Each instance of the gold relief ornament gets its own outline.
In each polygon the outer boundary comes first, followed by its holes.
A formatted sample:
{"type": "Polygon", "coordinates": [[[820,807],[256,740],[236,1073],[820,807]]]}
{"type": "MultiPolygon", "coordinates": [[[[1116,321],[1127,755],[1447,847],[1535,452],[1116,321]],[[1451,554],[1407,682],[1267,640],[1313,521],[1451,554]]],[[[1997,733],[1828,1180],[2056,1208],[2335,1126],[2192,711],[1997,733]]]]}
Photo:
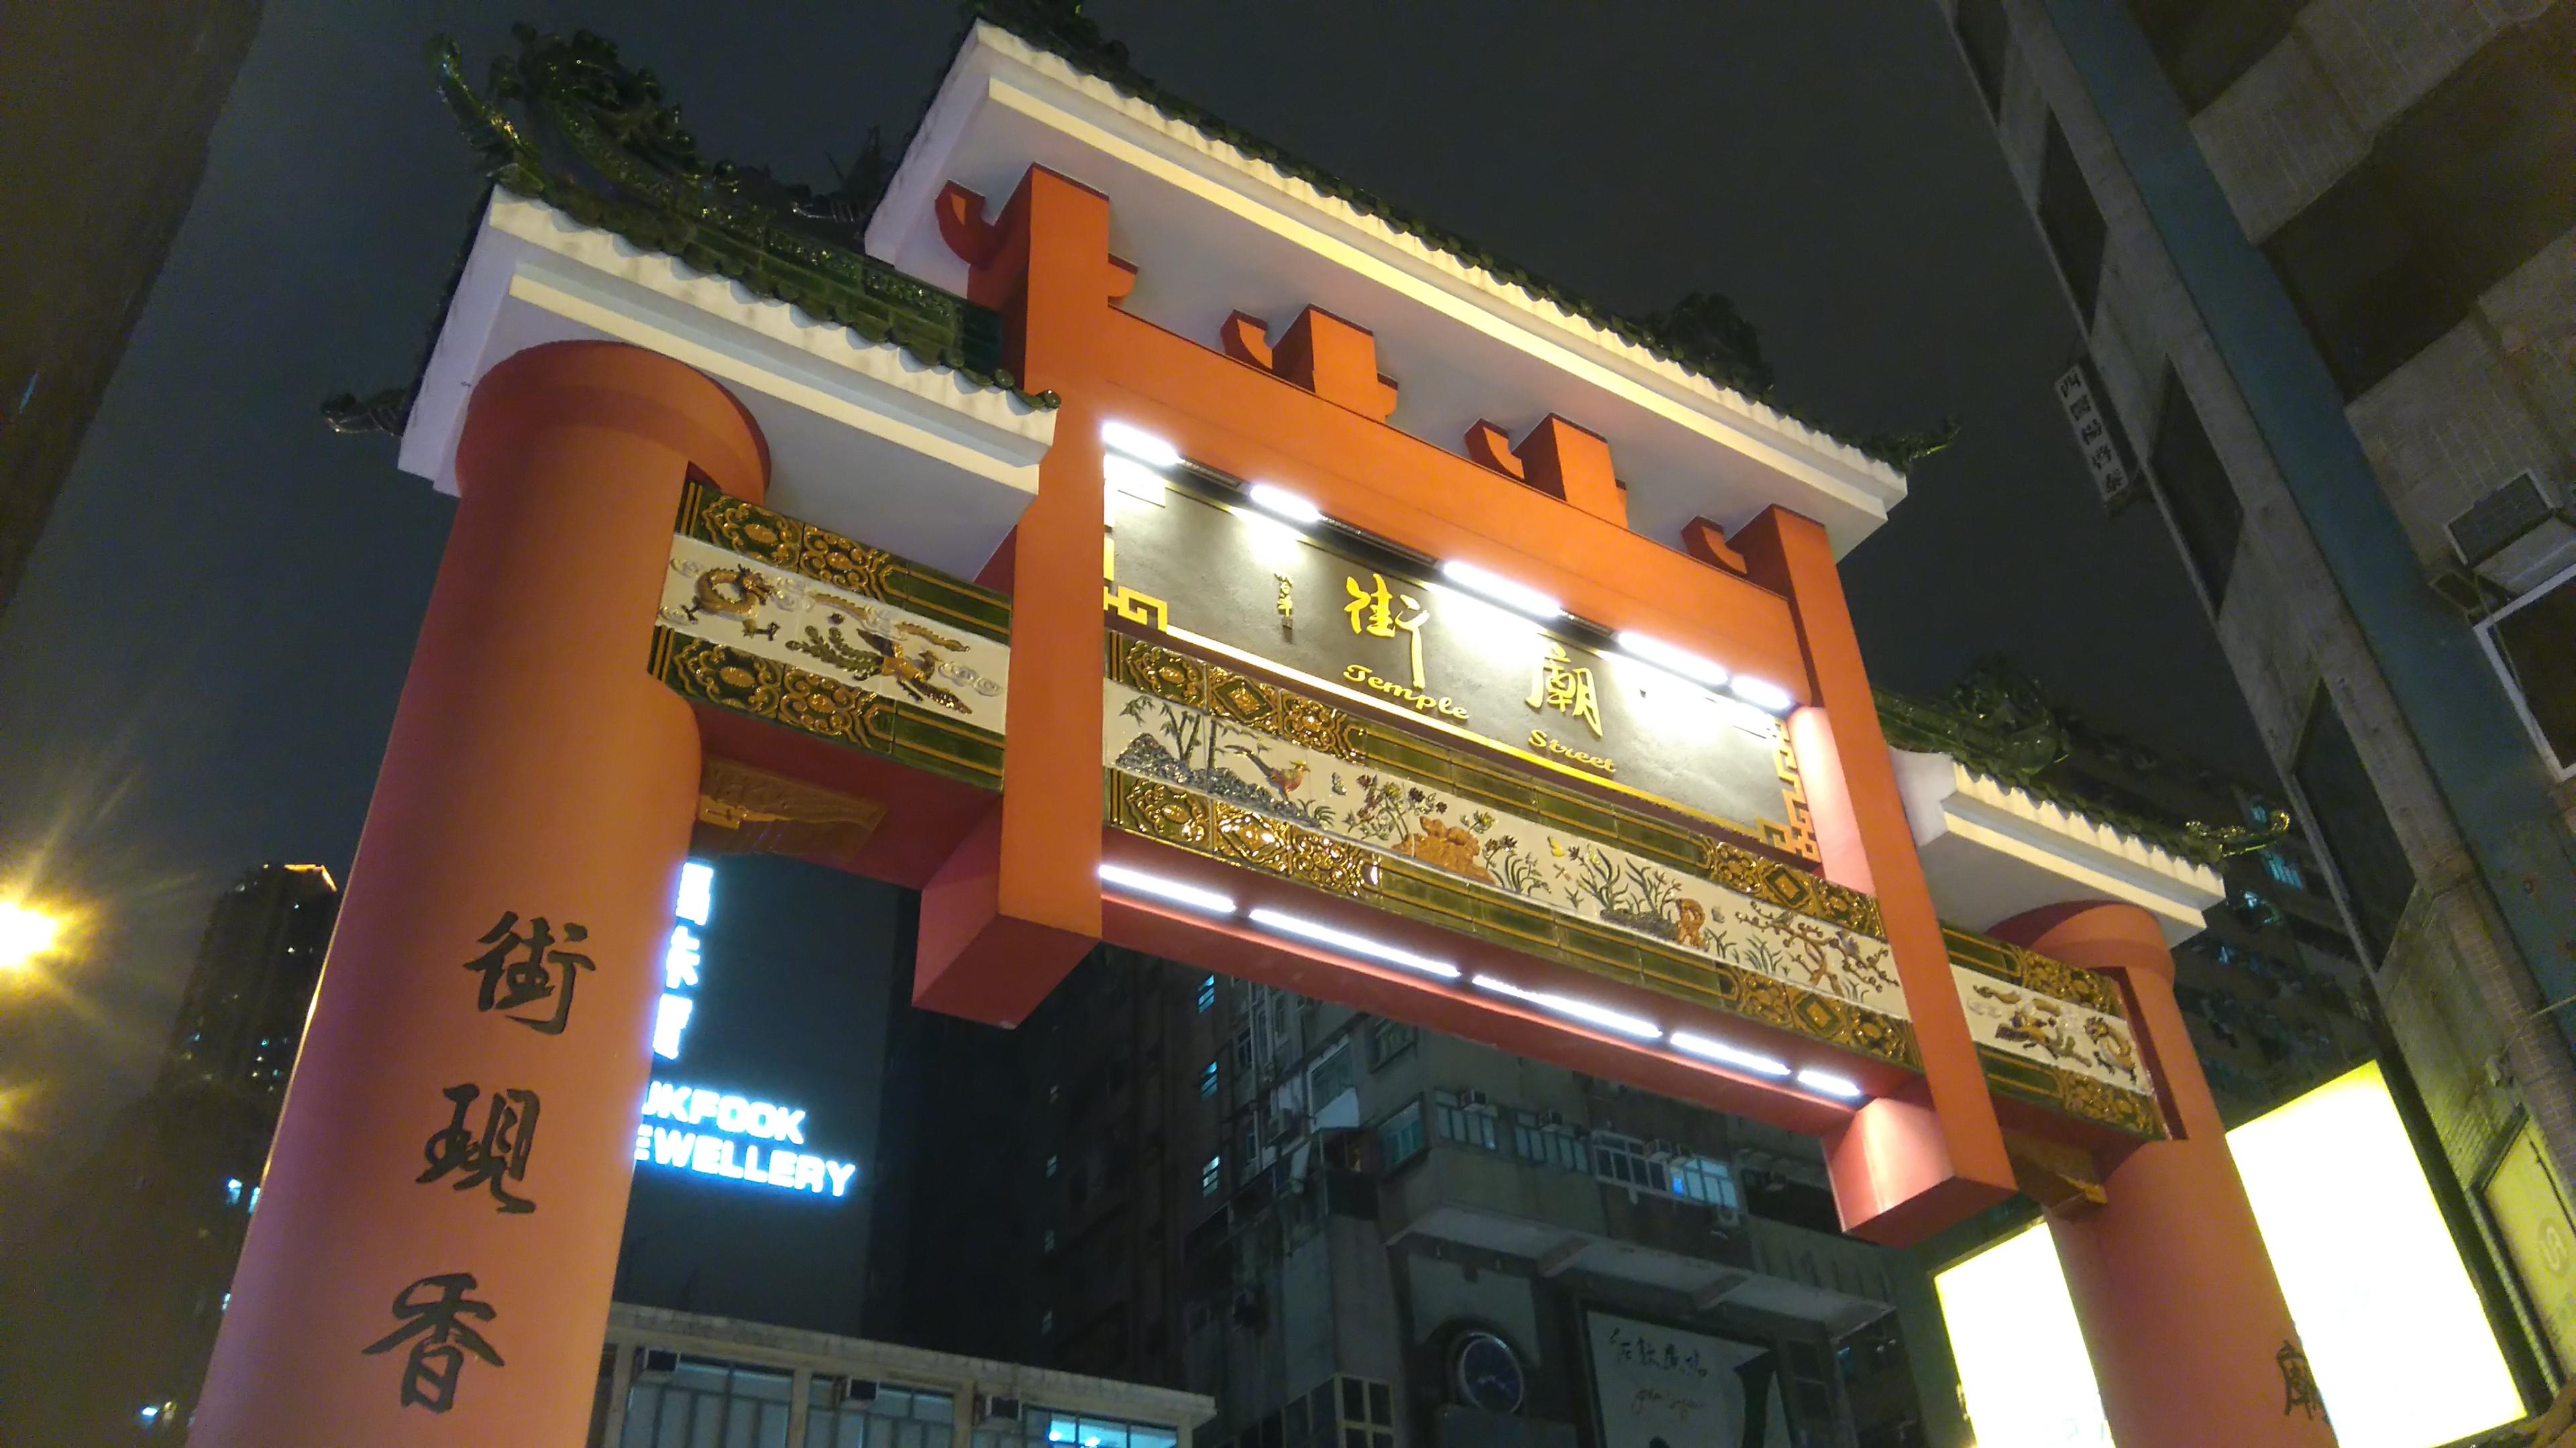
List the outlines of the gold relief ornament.
{"type": "MultiPolygon", "coordinates": [[[[1550,639],[1545,652],[1534,666],[1532,693],[1524,703],[1535,712],[1553,708],[1588,725],[1596,740],[1603,735],[1592,671],[1589,667],[1574,667],[1565,646],[1550,639]]],[[[1592,763],[1594,757],[1562,749],[1556,751],[1592,763]]],[[[1608,763],[1605,759],[1597,763],[1606,768],[1608,763]]],[[[1533,740],[1543,736],[1533,733],[1533,740]]]]}
{"type": "Polygon", "coordinates": [[[1764,842],[1812,862],[1820,862],[1821,852],[1794,744],[1786,728],[1775,729],[1775,771],[1783,786],[1785,823],[1764,822],[1762,827],[1764,842]]]}
{"type": "Polygon", "coordinates": [[[794,855],[848,867],[874,835],[887,813],[884,802],[853,797],[713,754],[705,760],[700,785],[697,829],[691,842],[694,854],[758,853],[794,855]]]}
{"type": "MultiPolygon", "coordinates": [[[[1393,593],[1380,573],[1372,572],[1373,589],[1363,589],[1354,576],[1346,577],[1346,589],[1352,601],[1345,606],[1353,634],[1392,639],[1400,629],[1409,639],[1413,691],[1428,689],[1419,628],[1430,618],[1427,607],[1410,595],[1393,593]],[[1398,618],[1395,607],[1400,604],[1407,614],[1398,618]]],[[[1463,710],[1455,716],[1465,718],[1463,710]]]]}
{"type": "MultiPolygon", "coordinates": [[[[1344,669],[1345,679],[1388,697],[1421,713],[1441,715],[1460,722],[1467,721],[1468,711],[1448,697],[1436,697],[1385,678],[1363,665],[1351,664],[1344,669]]],[[[1420,679],[1418,658],[1415,678],[1420,679]]]]}
{"type": "Polygon", "coordinates": [[[885,576],[895,561],[890,554],[700,485],[693,488],[688,503],[711,541],[730,550],[862,595],[883,598],[885,576]]]}

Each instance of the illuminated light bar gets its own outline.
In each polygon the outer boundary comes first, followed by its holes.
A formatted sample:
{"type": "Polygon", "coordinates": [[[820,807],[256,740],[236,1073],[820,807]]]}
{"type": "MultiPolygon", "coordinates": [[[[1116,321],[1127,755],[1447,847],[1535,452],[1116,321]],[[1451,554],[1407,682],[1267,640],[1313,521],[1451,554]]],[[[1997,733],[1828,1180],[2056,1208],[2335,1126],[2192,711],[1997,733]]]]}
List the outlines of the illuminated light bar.
{"type": "Polygon", "coordinates": [[[1310,525],[1321,521],[1324,515],[1317,506],[1303,496],[1269,483],[1254,482],[1247,489],[1248,500],[1255,506],[1281,519],[1302,525],[1310,525]]]}
{"type": "Polygon", "coordinates": [[[1726,686],[1730,676],[1728,671],[1718,664],[1653,637],[1632,631],[1620,631],[1615,638],[1621,651],[1640,660],[1712,689],[1726,686]]]}
{"type": "Polygon", "coordinates": [[[1264,929],[1321,944],[1352,954],[1389,963],[1447,979],[1456,979],[1461,973],[1455,965],[1413,953],[1408,950],[1269,908],[1256,908],[1249,912],[1251,921],[1264,929]]]}
{"type": "Polygon", "coordinates": [[[1104,862],[1098,868],[1098,877],[1105,884],[1122,891],[1147,896],[1214,914],[1232,915],[1238,903],[1229,896],[1182,882],[1104,862]]]}
{"type": "Polygon", "coordinates": [[[1844,1077],[1813,1069],[1798,1071],[1796,1078],[1797,1083],[1817,1092],[1847,1100],[1857,1100],[1864,1094],[1858,1084],[1844,1077]]]}
{"type": "Polygon", "coordinates": [[[1455,560],[1441,563],[1441,572],[1450,582],[1512,610],[1543,621],[1560,617],[1564,611],[1558,600],[1475,565],[1455,560]]]}
{"type": "Polygon", "coordinates": [[[1771,1077],[1789,1077],[1793,1070],[1787,1063],[1688,1032],[1674,1031],[1669,1039],[1675,1049],[1694,1056],[1771,1077]]]}
{"type": "Polygon", "coordinates": [[[1113,454],[1103,459],[1104,490],[1112,494],[1121,494],[1151,502],[1159,502],[1165,495],[1169,486],[1168,481],[1159,473],[1130,458],[1113,454]]]}
{"type": "Polygon", "coordinates": [[[1662,1039],[1664,1032],[1653,1022],[1580,999],[1547,992],[1529,990],[1491,976],[1479,975],[1471,980],[1475,987],[1538,1005],[1544,1009],[1641,1040],[1662,1039]]]}
{"type": "Polygon", "coordinates": [[[1102,423],[1101,434],[1104,444],[1110,449],[1154,467],[1166,468],[1178,465],[1182,460],[1180,453],[1169,442],[1121,422],[1110,421],[1102,423]]]}
{"type": "Polygon", "coordinates": [[[1736,676],[1728,687],[1734,696],[1744,702],[1776,715],[1786,714],[1796,707],[1796,700],[1784,689],[1767,681],[1749,676],[1736,676]]]}

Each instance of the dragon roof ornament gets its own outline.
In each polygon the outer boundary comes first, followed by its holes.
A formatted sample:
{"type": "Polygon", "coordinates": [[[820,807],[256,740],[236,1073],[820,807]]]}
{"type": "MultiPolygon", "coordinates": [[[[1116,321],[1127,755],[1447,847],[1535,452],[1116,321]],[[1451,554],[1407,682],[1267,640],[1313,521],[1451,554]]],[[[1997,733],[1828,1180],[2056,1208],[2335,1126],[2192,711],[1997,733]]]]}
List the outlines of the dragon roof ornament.
{"type": "Polygon", "coordinates": [[[2136,745],[2095,735],[2082,722],[2050,701],[2035,680],[2005,660],[1980,660],[1941,701],[1927,701],[1877,689],[1875,696],[1883,731],[1892,749],[1945,754],[1967,769],[2186,859],[2209,865],[2277,845],[2295,826],[2289,811],[2276,805],[2267,810],[2264,827],[2159,821],[2107,805],[2051,773],[2074,755],[2078,744],[2135,757],[2152,769],[2164,763],[2136,745]]]}
{"type": "MultiPolygon", "coordinates": [[[[706,159],[651,70],[623,65],[614,44],[584,30],[566,39],[521,25],[518,56],[497,58],[481,93],[466,78],[462,51],[451,37],[435,37],[428,52],[443,97],[479,154],[493,184],[825,320],[997,389],[1017,391],[1016,379],[1002,367],[1003,326],[999,314],[903,274],[864,254],[853,239],[864,217],[760,170],[706,159]],[[511,102],[519,103],[528,123],[511,118],[511,102]]],[[[1059,399],[1044,392],[1023,399],[1051,409],[1059,399]]]]}

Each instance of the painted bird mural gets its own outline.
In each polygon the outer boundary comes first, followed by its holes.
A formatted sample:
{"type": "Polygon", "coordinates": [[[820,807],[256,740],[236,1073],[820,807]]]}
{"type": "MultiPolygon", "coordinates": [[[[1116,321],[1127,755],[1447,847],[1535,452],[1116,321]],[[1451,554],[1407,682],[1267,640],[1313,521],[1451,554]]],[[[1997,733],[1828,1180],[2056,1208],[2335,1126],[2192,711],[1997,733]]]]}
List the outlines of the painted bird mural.
{"type": "MultiPolygon", "coordinates": [[[[859,637],[883,656],[880,670],[913,698],[964,715],[973,713],[970,706],[938,681],[939,658],[932,648],[926,645],[916,654],[906,655],[899,640],[874,630],[865,622],[854,620],[852,627],[859,637]]],[[[895,633],[908,633],[939,646],[961,651],[964,646],[958,641],[943,638],[916,624],[906,622],[895,624],[895,633]]]]}
{"type": "Polygon", "coordinates": [[[1244,756],[1280,796],[1285,801],[1292,800],[1294,793],[1307,779],[1309,771],[1308,763],[1300,758],[1283,767],[1274,766],[1256,750],[1239,744],[1226,746],[1227,751],[1244,756]]]}

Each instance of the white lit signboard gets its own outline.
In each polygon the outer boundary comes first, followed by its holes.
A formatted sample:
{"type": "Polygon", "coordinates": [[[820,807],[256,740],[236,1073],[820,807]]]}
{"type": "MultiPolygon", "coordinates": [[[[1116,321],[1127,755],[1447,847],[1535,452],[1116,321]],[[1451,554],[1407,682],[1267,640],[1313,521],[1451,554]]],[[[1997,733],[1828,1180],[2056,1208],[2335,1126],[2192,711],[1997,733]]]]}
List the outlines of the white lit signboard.
{"type": "MultiPolygon", "coordinates": [[[[2260,1229],[2339,1442],[2346,1448],[2434,1448],[2520,1416],[2519,1396],[2376,1063],[2371,1062],[2227,1134],[2260,1229]]],[[[1979,1448],[2089,1448],[2111,1442],[2057,1257],[2045,1229],[2036,1225],[1939,1274],[1936,1284],[1979,1448]]]]}
{"type": "MultiPolygon", "coordinates": [[[[806,1110],[661,1078],[658,1062],[638,1124],[634,1161],[659,1168],[681,1170],[775,1190],[846,1198],[858,1166],[805,1149],[806,1110]]],[[[712,914],[713,867],[692,860],[683,867],[665,959],[665,986],[655,1017],[653,1051],[662,1062],[680,1058],[684,1036],[695,1015],[703,961],[702,931],[712,914]]]]}

